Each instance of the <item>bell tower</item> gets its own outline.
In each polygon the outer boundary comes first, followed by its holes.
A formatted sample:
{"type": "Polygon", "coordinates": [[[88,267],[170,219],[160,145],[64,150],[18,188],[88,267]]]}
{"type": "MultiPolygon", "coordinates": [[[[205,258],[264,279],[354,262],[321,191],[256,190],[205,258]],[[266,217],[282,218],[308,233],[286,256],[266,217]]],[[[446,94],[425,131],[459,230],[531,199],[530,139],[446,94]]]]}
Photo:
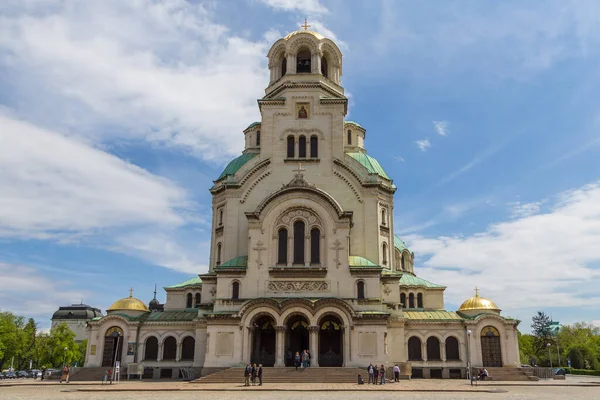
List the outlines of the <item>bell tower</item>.
{"type": "Polygon", "coordinates": [[[270,79],[265,98],[281,96],[281,92],[288,88],[308,83],[321,85],[323,90],[323,97],[344,97],[344,91],[340,81],[342,73],[342,54],[337,45],[331,40],[310,29],[310,26],[306,20],[300,29],[291,33],[274,43],[267,55],[269,61],[270,79]]]}

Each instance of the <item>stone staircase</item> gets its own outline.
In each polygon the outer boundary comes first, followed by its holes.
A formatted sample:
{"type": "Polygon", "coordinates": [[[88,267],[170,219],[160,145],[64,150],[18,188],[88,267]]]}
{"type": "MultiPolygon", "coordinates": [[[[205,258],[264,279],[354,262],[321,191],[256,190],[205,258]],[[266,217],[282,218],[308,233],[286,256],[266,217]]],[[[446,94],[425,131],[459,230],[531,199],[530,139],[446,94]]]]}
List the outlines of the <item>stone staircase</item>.
{"type": "MultiPolygon", "coordinates": [[[[533,375],[532,368],[503,367],[486,367],[488,372],[493,381],[536,381],[539,379],[533,375]]],[[[478,368],[474,368],[475,374],[478,368]]]]}
{"type": "MultiPolygon", "coordinates": [[[[365,369],[336,367],[330,368],[326,367],[299,369],[297,370],[291,367],[285,367],[278,368],[268,367],[263,369],[263,383],[357,383],[357,374],[361,374],[364,380],[368,381],[368,375],[365,369]]],[[[203,384],[212,383],[219,383],[244,384],[244,368],[229,368],[206,376],[193,381],[191,383],[203,384]]]]}
{"type": "Polygon", "coordinates": [[[95,381],[100,382],[103,378],[105,373],[108,368],[106,367],[93,367],[89,368],[73,368],[70,377],[70,381],[77,382],[88,381],[95,381]]]}

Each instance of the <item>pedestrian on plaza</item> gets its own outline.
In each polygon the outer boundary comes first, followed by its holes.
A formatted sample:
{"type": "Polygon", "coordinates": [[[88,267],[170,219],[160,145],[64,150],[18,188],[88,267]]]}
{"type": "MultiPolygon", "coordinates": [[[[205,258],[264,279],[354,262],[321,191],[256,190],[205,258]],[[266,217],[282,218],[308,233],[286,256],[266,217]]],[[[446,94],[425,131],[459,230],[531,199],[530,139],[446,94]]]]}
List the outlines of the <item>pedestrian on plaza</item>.
{"type": "Polygon", "coordinates": [[[364,380],[362,378],[360,374],[359,373],[357,378],[358,382],[358,385],[362,385],[364,384],[364,380]]]}
{"type": "Polygon", "coordinates": [[[45,377],[46,371],[46,367],[44,364],[41,369],[42,374],[41,379],[43,381],[45,377]]]}
{"type": "Polygon", "coordinates": [[[252,386],[254,386],[256,381],[257,373],[257,367],[255,362],[252,366],[251,370],[252,386]]]}
{"type": "Polygon", "coordinates": [[[380,375],[380,385],[387,383],[384,381],[386,380],[385,375],[385,368],[383,364],[382,364],[379,371],[380,375]]]}
{"type": "Polygon", "coordinates": [[[310,367],[311,365],[311,355],[309,351],[307,349],[307,367],[310,367]]]}
{"type": "Polygon", "coordinates": [[[375,373],[375,369],[371,362],[367,368],[368,374],[368,384],[372,384],[370,383],[376,384],[377,378],[376,380],[375,373]]]}
{"type": "Polygon", "coordinates": [[[69,365],[67,364],[66,363],[62,370],[62,374],[61,377],[60,382],[61,384],[64,380],[67,383],[69,383],[69,365]]]}
{"type": "Polygon", "coordinates": [[[297,370],[300,365],[301,360],[299,352],[296,352],[294,361],[295,369],[297,370]]]}
{"type": "Polygon", "coordinates": [[[285,365],[288,366],[292,366],[293,360],[293,354],[290,348],[288,346],[286,353],[286,360],[285,365]]]}
{"type": "Polygon", "coordinates": [[[301,358],[302,364],[302,368],[306,368],[307,367],[308,359],[308,354],[306,349],[305,349],[302,354],[301,358]]]}
{"type": "Polygon", "coordinates": [[[400,369],[397,364],[396,364],[393,369],[394,373],[394,380],[395,382],[399,382],[400,378],[400,369]]]}
{"type": "Polygon", "coordinates": [[[244,369],[244,378],[245,382],[244,386],[250,386],[250,382],[251,368],[250,363],[247,363],[246,367],[244,369]]]}
{"type": "Polygon", "coordinates": [[[262,385],[263,367],[262,364],[259,364],[258,367],[257,375],[259,380],[259,386],[263,386],[262,385]]]}

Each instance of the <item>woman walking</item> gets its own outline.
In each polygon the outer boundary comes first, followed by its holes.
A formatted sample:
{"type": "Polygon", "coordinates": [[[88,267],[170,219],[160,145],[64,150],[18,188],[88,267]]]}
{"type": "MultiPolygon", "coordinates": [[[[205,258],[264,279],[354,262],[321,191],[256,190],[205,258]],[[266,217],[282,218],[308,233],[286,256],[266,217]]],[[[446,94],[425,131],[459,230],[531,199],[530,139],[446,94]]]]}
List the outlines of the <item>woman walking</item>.
{"type": "Polygon", "coordinates": [[[382,364],[380,368],[380,385],[385,384],[385,368],[383,364],[382,364]]]}
{"type": "Polygon", "coordinates": [[[296,371],[300,365],[300,363],[301,361],[299,352],[296,352],[294,361],[295,367],[296,371]]]}

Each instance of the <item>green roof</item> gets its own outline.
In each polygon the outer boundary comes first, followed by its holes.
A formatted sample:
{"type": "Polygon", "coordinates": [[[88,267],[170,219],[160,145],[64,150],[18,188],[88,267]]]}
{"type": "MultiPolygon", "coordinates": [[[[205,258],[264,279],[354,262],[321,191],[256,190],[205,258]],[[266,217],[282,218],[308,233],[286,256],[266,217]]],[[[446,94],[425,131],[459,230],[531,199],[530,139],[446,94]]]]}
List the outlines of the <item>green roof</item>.
{"type": "Polygon", "coordinates": [[[358,162],[371,174],[376,174],[383,178],[388,180],[392,180],[386,173],[376,159],[370,156],[363,152],[350,152],[346,154],[358,162]]]}
{"type": "Polygon", "coordinates": [[[202,284],[202,280],[197,276],[178,284],[170,286],[165,287],[165,289],[170,289],[181,288],[191,286],[198,286],[202,284]]]}
{"type": "Polygon", "coordinates": [[[413,286],[429,288],[445,288],[445,286],[439,285],[411,275],[405,273],[400,280],[400,285],[405,286],[413,286]]]}
{"type": "Polygon", "coordinates": [[[443,310],[437,311],[404,311],[403,313],[404,317],[410,320],[417,320],[422,321],[431,320],[435,320],[439,321],[442,320],[446,321],[450,320],[459,321],[464,319],[459,315],[455,312],[451,312],[443,310]]]}
{"type": "Polygon", "coordinates": [[[191,321],[195,319],[198,315],[198,310],[194,309],[186,309],[184,310],[171,310],[160,312],[154,312],[147,314],[145,321],[149,322],[160,321],[191,321]]]}
{"type": "Polygon", "coordinates": [[[404,249],[408,249],[404,241],[399,237],[395,235],[394,236],[394,244],[395,248],[399,250],[401,253],[404,249]]]}
{"type": "Polygon", "coordinates": [[[254,127],[258,125],[261,125],[261,122],[254,122],[250,124],[245,130],[247,130],[254,127]]]}
{"type": "Polygon", "coordinates": [[[218,181],[230,175],[235,175],[236,172],[245,164],[257,155],[257,153],[246,153],[236,158],[229,163],[224,170],[217,179],[218,181]]]}
{"type": "Polygon", "coordinates": [[[356,122],[352,121],[345,121],[345,124],[351,124],[356,126],[362,129],[366,129],[365,128],[361,126],[361,125],[356,122]]]}
{"type": "Polygon", "coordinates": [[[350,268],[351,267],[378,267],[380,266],[363,257],[357,256],[349,256],[348,259],[350,268]]]}
{"type": "Polygon", "coordinates": [[[247,256],[238,256],[228,261],[223,263],[216,267],[215,266],[216,269],[237,268],[247,268],[248,258],[247,256]]]}

